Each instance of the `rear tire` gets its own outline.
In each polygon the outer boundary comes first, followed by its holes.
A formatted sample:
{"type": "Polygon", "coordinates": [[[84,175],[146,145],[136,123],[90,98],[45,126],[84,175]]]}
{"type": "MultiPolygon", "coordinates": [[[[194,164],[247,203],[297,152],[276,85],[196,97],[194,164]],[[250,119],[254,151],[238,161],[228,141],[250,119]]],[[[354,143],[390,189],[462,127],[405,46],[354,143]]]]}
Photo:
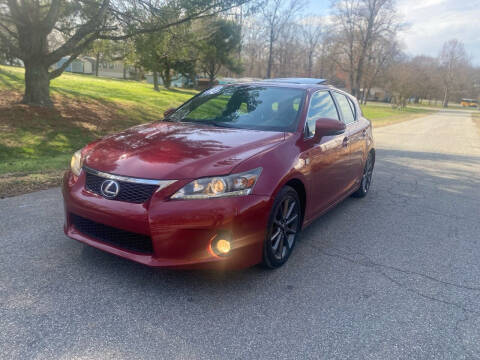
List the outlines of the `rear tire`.
{"type": "Polygon", "coordinates": [[[371,151],[368,155],[363,172],[360,186],[358,190],[351,195],[354,197],[361,198],[365,197],[368,193],[371,184],[373,171],[374,167],[375,159],[374,153],[371,151]]]}
{"type": "Polygon", "coordinates": [[[263,256],[263,264],[266,268],[273,269],[280,267],[287,261],[292,252],[301,228],[301,223],[303,218],[301,205],[299,197],[296,191],[288,185],[280,190],[275,199],[269,218],[266,237],[264,241],[263,256]]]}

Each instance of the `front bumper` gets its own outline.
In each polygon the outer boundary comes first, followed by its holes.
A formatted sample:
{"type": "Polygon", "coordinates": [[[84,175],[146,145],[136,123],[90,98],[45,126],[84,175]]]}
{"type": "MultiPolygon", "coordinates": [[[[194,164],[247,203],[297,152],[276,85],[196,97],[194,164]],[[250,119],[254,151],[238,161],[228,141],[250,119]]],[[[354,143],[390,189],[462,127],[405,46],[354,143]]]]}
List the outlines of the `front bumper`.
{"type": "Polygon", "coordinates": [[[272,204],[269,197],[253,195],[235,197],[197,200],[170,200],[167,196],[179,189],[191,180],[180,181],[156,193],[146,203],[138,204],[109,200],[85,190],[85,171],[81,173],[77,180],[69,170],[64,176],[63,191],[65,214],[65,222],[64,229],[67,236],[107,252],[153,267],[178,268],[205,268],[236,269],[251,266],[260,262],[262,258],[263,244],[269,214],[272,204]],[[150,237],[152,242],[152,252],[147,254],[127,249],[88,235],[76,228],[72,220],[72,214],[117,229],[150,237]],[[228,256],[219,257],[211,250],[211,242],[220,233],[229,233],[232,249],[228,256]]]}

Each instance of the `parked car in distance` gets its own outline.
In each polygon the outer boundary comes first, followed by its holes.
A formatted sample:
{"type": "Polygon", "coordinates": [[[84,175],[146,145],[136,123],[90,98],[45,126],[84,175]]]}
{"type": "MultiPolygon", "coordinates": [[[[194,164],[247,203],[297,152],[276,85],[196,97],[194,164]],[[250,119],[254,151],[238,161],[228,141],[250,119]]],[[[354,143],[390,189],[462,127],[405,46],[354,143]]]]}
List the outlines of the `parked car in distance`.
{"type": "Polygon", "coordinates": [[[460,103],[461,106],[464,107],[478,107],[478,101],[474,99],[467,99],[463,98],[460,103]]]}
{"type": "Polygon", "coordinates": [[[371,124],[364,116],[355,97],[325,84],[323,80],[288,78],[213,87],[195,96],[177,109],[166,110],[163,121],[138,126],[93,142],[74,154],[70,169],[64,176],[65,233],[72,238],[97,248],[149,266],[171,268],[242,268],[262,263],[269,268],[276,268],[284,264],[291,255],[301,229],[348,196],[364,197],[369,191],[375,159],[375,152],[371,124]]]}

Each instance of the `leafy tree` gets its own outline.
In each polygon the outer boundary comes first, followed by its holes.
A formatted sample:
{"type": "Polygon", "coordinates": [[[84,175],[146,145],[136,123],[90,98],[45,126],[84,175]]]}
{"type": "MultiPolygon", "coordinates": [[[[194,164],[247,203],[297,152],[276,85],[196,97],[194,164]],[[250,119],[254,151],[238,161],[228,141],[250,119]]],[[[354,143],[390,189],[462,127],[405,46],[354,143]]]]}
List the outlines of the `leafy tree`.
{"type": "Polygon", "coordinates": [[[194,36],[190,29],[190,24],[186,23],[162,32],[138,36],[135,41],[136,46],[136,50],[140,65],[153,72],[154,90],[159,91],[158,80],[159,75],[162,79],[163,83],[166,88],[171,87],[171,80],[172,72],[177,72],[185,74],[193,72],[195,68],[196,54],[193,50],[193,45],[191,40],[194,36]]]}
{"type": "Polygon", "coordinates": [[[25,91],[23,102],[29,104],[50,105],[51,101],[49,96],[50,80],[61,75],[67,66],[80,54],[88,49],[96,39],[123,40],[139,34],[151,34],[199,18],[210,16],[247,2],[248,0],[78,0],[0,0],[0,48],[7,48],[13,56],[22,60],[25,67],[25,91]],[[50,71],[49,68],[65,56],[70,56],[60,68],[50,71]],[[170,17],[171,12],[180,15],[177,17],[170,17]],[[58,45],[53,39],[62,39],[58,45]]]}
{"type": "Polygon", "coordinates": [[[199,59],[200,66],[202,70],[208,77],[212,85],[220,69],[223,67],[235,73],[239,73],[243,71],[238,55],[241,43],[241,26],[232,21],[218,18],[212,21],[202,23],[204,38],[198,41],[199,59]]]}

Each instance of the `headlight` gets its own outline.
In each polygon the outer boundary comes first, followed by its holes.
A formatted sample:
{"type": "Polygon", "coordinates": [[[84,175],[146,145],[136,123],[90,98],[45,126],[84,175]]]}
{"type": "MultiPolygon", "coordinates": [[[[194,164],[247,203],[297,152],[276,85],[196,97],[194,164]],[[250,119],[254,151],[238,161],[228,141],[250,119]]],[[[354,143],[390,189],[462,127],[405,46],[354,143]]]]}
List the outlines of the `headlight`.
{"type": "Polygon", "coordinates": [[[250,194],[263,168],[257,168],[247,172],[229,175],[228,176],[204,178],[198,179],[186,185],[170,197],[173,199],[201,199],[219,197],[246,195],[250,194]]]}
{"type": "Polygon", "coordinates": [[[77,150],[72,157],[71,162],[71,169],[72,173],[76,176],[79,176],[83,165],[83,158],[81,150],[77,150]]]}

